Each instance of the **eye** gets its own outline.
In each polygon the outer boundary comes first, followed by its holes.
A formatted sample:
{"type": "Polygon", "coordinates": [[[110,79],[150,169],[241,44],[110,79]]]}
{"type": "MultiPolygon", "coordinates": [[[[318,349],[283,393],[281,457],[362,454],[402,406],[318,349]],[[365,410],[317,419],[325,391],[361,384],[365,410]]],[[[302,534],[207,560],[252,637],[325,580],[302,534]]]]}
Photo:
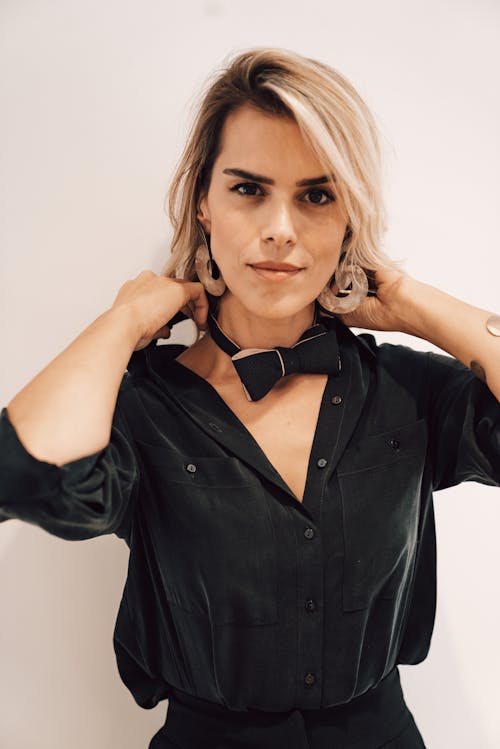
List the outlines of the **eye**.
{"type": "Polygon", "coordinates": [[[228,189],[234,192],[238,192],[238,194],[242,195],[246,195],[251,197],[260,196],[251,190],[255,188],[261,190],[261,194],[263,194],[260,186],[256,183],[248,182],[240,183],[228,189]],[[239,188],[244,188],[246,192],[241,192],[239,188]]]}
{"type": "MultiPolygon", "coordinates": [[[[316,188],[312,188],[303,195],[313,196],[313,199],[304,201],[304,202],[320,206],[327,205],[335,201],[333,194],[328,190],[316,188]],[[321,199],[326,198],[326,200],[321,199]]],[[[261,197],[266,194],[257,183],[249,182],[245,182],[232,186],[230,190],[243,196],[254,197],[261,197]],[[261,192],[256,192],[257,190],[261,192]]]]}
{"type": "Polygon", "coordinates": [[[315,200],[307,201],[304,202],[309,202],[315,205],[326,205],[334,201],[335,199],[333,195],[330,191],[322,189],[315,188],[308,191],[305,195],[312,195],[319,198],[319,200],[313,199],[315,200]],[[323,196],[327,198],[327,200],[323,202],[319,202],[323,196]]]}

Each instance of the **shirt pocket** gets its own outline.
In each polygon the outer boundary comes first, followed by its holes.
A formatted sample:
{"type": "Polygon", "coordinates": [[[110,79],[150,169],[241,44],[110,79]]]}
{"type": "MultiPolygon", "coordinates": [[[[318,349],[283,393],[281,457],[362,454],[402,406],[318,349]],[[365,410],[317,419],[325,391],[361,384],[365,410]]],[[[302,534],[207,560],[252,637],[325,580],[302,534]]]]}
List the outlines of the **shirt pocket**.
{"type": "Polygon", "coordinates": [[[228,456],[203,456],[138,442],[138,448],[146,467],[148,495],[143,512],[159,567],[165,596],[169,602],[195,614],[208,616],[214,624],[266,625],[277,622],[277,564],[275,540],[267,498],[258,477],[239,458],[228,456]]]}
{"type": "Polygon", "coordinates": [[[352,611],[368,608],[376,597],[389,600],[397,598],[411,580],[418,534],[421,486],[427,446],[427,428],[425,419],[381,433],[361,438],[356,444],[346,450],[339,463],[337,474],[340,489],[344,542],[343,580],[342,587],[343,610],[352,611]]]}

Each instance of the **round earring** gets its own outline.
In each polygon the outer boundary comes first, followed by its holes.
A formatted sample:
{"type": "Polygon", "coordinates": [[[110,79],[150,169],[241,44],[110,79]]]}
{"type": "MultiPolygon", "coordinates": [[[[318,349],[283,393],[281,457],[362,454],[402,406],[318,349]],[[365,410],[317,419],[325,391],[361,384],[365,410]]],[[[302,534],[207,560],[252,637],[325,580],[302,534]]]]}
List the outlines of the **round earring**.
{"type": "Polygon", "coordinates": [[[329,284],[327,284],[317,298],[318,303],[328,311],[335,313],[342,314],[348,313],[353,311],[360,305],[367,295],[368,291],[368,278],[361,266],[352,263],[341,267],[340,263],[333,277],[335,282],[339,289],[339,293],[345,293],[349,296],[342,297],[338,297],[333,293],[329,284]],[[346,288],[351,284],[351,289],[346,288]]]}
{"type": "Polygon", "coordinates": [[[226,288],[225,282],[221,275],[220,271],[213,258],[205,236],[203,229],[201,229],[203,235],[204,243],[197,248],[195,255],[195,268],[198,278],[208,293],[214,296],[221,296],[224,292],[226,288]]]}

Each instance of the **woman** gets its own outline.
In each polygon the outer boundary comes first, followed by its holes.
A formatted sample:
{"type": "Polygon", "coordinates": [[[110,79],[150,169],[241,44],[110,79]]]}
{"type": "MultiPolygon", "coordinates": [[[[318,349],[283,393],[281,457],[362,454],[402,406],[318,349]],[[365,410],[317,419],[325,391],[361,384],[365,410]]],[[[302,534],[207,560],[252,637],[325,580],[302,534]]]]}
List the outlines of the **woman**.
{"type": "Polygon", "coordinates": [[[149,747],[353,747],[424,747],[423,740],[403,699],[397,665],[422,661],[428,652],[435,610],[435,550],[432,491],[467,480],[500,486],[500,318],[410,277],[379,249],[385,227],[380,185],[380,154],[373,117],[353,87],[331,67],[284,50],[260,48],[236,56],[211,84],[202,101],[170,191],[170,214],[175,229],[171,257],[161,276],[146,270],[122,286],[113,305],[12,399],[1,415],[1,518],[20,517],[68,540],[116,532],[130,547],[129,571],[115,630],[115,647],[120,675],[139,705],[149,708],[168,698],[168,719],[149,747]],[[411,333],[440,346],[450,357],[377,342],[372,334],[353,335],[349,326],[411,333]],[[184,315],[192,316],[201,334],[192,346],[155,345],[184,315]]]}

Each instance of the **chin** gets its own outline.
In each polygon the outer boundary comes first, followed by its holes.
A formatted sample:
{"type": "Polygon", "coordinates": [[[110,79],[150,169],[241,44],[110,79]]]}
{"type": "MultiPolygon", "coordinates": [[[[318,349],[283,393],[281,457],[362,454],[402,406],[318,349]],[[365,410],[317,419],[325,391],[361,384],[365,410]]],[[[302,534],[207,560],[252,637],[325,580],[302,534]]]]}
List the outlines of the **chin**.
{"type": "Polygon", "coordinates": [[[243,297],[237,299],[235,307],[243,307],[249,314],[253,316],[267,319],[271,321],[289,318],[306,311],[312,306],[314,300],[293,298],[289,295],[284,295],[280,297],[273,295],[273,297],[261,298],[249,298],[246,294],[244,299],[243,297]]]}

